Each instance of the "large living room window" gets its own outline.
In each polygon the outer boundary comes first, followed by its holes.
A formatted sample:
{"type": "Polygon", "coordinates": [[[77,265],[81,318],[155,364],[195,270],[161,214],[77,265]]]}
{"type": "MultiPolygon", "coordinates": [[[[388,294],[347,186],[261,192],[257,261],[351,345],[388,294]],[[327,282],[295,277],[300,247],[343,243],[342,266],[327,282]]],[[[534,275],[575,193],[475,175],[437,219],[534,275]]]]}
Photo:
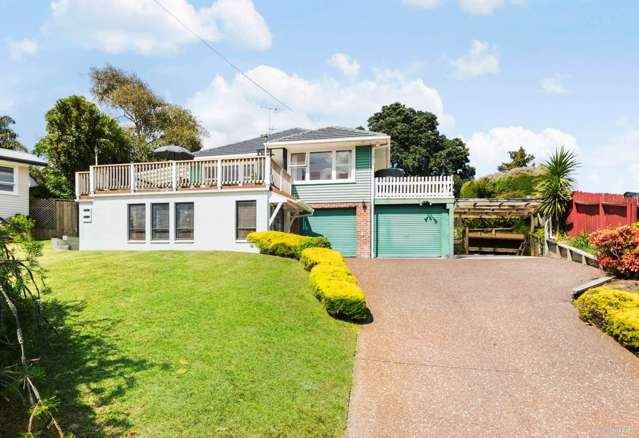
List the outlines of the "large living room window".
{"type": "Polygon", "coordinates": [[[250,201],[236,201],[236,240],[246,240],[246,236],[250,233],[256,231],[256,203],[255,199],[250,201]]]}
{"type": "Polygon", "coordinates": [[[152,222],[151,226],[152,232],[152,240],[169,241],[169,203],[158,203],[151,205],[152,215],[152,222]]]}
{"type": "Polygon", "coordinates": [[[292,153],[289,166],[290,172],[294,182],[307,182],[311,181],[315,182],[343,180],[350,180],[353,176],[353,150],[339,150],[335,151],[318,151],[298,153],[292,153]]]}
{"type": "Polygon", "coordinates": [[[15,184],[15,169],[11,167],[0,166],[0,192],[14,192],[15,184]]]}
{"type": "Polygon", "coordinates": [[[191,201],[190,203],[175,203],[175,240],[194,240],[194,205],[191,201]]]}
{"type": "Polygon", "coordinates": [[[145,216],[146,208],[145,204],[128,204],[128,239],[131,241],[145,241],[145,231],[146,221],[145,216]]]}

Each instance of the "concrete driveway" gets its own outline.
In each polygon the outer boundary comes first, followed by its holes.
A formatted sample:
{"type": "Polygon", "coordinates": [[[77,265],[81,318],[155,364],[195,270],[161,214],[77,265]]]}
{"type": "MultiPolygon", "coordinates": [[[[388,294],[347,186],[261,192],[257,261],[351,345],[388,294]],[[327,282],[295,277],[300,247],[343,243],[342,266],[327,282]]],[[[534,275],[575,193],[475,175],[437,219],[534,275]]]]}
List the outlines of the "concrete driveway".
{"type": "Polygon", "coordinates": [[[580,321],[570,298],[571,288],[601,275],[599,271],[573,263],[551,259],[515,259],[401,260],[348,260],[349,265],[364,287],[374,318],[372,323],[363,327],[359,337],[347,433],[352,437],[439,437],[602,436],[629,437],[639,436],[639,359],[598,330],[580,321]]]}

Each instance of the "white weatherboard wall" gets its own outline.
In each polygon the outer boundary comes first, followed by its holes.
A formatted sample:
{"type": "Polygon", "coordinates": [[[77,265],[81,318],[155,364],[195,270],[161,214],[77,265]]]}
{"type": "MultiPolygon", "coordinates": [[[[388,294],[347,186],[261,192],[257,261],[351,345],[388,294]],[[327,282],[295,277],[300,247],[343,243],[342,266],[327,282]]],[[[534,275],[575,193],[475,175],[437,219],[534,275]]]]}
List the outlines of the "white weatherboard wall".
{"type": "Polygon", "coordinates": [[[268,225],[268,192],[264,190],[237,190],[239,191],[192,193],[169,193],[136,195],[98,196],[94,200],[79,200],[79,222],[80,250],[216,250],[250,252],[257,252],[253,245],[244,241],[236,241],[236,200],[255,200],[257,213],[256,224],[257,231],[265,231],[268,225]],[[194,241],[175,241],[175,202],[194,202],[194,241]],[[151,203],[169,203],[170,225],[170,242],[151,242],[151,203]],[[142,204],[146,204],[146,241],[132,242],[128,240],[128,204],[142,204]],[[90,208],[91,223],[86,223],[84,217],[86,208],[90,208]]]}
{"type": "Polygon", "coordinates": [[[0,191],[0,217],[6,219],[18,214],[29,215],[29,167],[26,165],[10,162],[0,160],[0,166],[14,168],[14,176],[16,184],[14,192],[8,192],[0,191]]]}

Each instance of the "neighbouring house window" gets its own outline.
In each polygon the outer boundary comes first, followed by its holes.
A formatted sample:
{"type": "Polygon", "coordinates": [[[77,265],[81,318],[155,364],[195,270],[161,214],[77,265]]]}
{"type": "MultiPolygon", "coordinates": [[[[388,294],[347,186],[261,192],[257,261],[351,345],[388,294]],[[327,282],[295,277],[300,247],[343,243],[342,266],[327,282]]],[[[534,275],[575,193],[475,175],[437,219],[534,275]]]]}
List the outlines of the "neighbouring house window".
{"type": "Polygon", "coordinates": [[[352,151],[347,150],[345,151],[337,151],[335,156],[336,158],[335,171],[335,179],[350,179],[351,175],[352,167],[352,151]]]}
{"type": "Polygon", "coordinates": [[[0,191],[9,192],[13,192],[15,184],[15,169],[11,167],[0,166],[0,191]]]}
{"type": "Polygon", "coordinates": [[[146,220],[145,216],[146,208],[145,204],[128,204],[128,238],[133,241],[140,240],[145,240],[145,230],[146,220]]]}
{"type": "Polygon", "coordinates": [[[306,153],[292,153],[291,156],[291,163],[289,164],[289,168],[291,172],[291,175],[294,181],[302,181],[306,180],[307,167],[306,160],[306,153]]]}
{"type": "Polygon", "coordinates": [[[353,178],[353,150],[343,150],[341,151],[323,151],[303,153],[292,153],[289,168],[292,177],[294,182],[309,181],[347,180],[353,178]]]}
{"type": "Polygon", "coordinates": [[[236,201],[236,240],[246,240],[246,236],[251,232],[256,231],[256,201],[236,201]]]}
{"type": "Polygon", "coordinates": [[[152,233],[151,240],[169,240],[169,203],[162,203],[160,204],[151,204],[152,216],[152,221],[151,225],[152,233]]]}
{"type": "Polygon", "coordinates": [[[175,203],[175,240],[194,240],[194,203],[175,203]]]}

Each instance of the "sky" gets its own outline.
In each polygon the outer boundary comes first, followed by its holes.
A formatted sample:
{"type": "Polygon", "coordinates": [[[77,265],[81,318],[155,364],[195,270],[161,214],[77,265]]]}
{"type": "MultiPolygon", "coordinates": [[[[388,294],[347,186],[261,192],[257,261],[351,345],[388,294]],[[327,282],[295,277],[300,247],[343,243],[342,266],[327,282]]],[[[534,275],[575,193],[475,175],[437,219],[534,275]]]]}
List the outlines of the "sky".
{"type": "Polygon", "coordinates": [[[58,99],[74,94],[90,97],[88,69],[109,64],[137,74],[166,100],[190,108],[208,131],[204,147],[214,147],[265,133],[270,129],[281,130],[293,127],[366,126],[368,118],[383,106],[397,101],[437,115],[444,135],[465,139],[478,176],[494,173],[499,163],[507,160],[507,151],[523,146],[541,163],[560,145],[574,150],[582,164],[576,178],[580,190],[602,192],[639,191],[639,2],[633,0],[290,0],[0,0],[0,114],[14,117],[20,140],[30,148],[46,133],[44,115],[58,99]],[[197,34],[285,104],[276,101],[246,80],[192,34],[197,34]],[[188,31],[158,5],[157,1],[183,22],[188,31]]]}

